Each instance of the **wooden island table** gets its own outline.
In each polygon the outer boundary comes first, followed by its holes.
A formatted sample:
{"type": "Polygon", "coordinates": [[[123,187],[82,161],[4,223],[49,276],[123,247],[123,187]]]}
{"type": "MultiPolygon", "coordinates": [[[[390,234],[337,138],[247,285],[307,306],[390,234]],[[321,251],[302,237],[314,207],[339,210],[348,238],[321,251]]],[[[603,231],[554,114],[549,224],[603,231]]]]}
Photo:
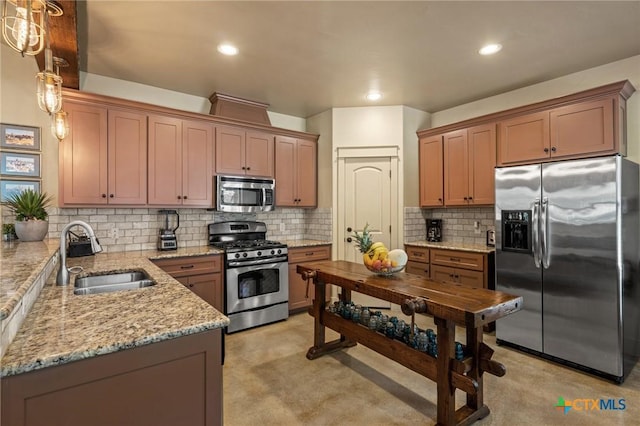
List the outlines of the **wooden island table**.
{"type": "Polygon", "coordinates": [[[398,273],[391,276],[378,276],[369,271],[361,264],[345,261],[317,261],[297,265],[297,273],[308,281],[313,280],[315,291],[313,305],[308,311],[314,318],[314,346],[308,350],[307,359],[313,359],[334,351],[360,343],[381,354],[430,379],[437,383],[437,425],[463,425],[470,424],[488,415],[490,409],[483,403],[483,372],[499,376],[504,375],[506,371],[503,365],[491,359],[494,351],[483,342],[482,326],[521,309],[522,297],[481,288],[466,287],[458,284],[435,282],[417,275],[405,273],[398,273]],[[413,317],[415,313],[422,313],[433,317],[437,330],[437,358],[415,349],[401,341],[390,338],[361,324],[346,319],[326,309],[325,292],[327,283],[340,287],[340,301],[349,302],[353,291],[375,297],[401,306],[404,313],[413,317]],[[465,357],[461,360],[455,358],[455,326],[465,327],[466,333],[465,357]],[[455,411],[455,389],[463,390],[467,395],[466,404],[455,411]],[[340,338],[331,342],[325,342],[325,326],[340,333],[340,338]]]}

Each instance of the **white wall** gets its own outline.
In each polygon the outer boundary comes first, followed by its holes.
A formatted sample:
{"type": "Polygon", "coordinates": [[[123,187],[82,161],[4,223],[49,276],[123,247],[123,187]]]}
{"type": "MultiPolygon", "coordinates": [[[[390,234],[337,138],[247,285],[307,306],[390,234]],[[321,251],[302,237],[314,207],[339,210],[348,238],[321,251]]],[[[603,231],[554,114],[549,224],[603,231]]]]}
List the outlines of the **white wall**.
{"type": "Polygon", "coordinates": [[[332,110],[328,110],[308,118],[306,124],[307,131],[314,133],[319,134],[318,145],[318,208],[330,208],[332,205],[332,174],[333,170],[332,163],[332,148],[333,144],[332,137],[332,110]]]}
{"type": "MultiPolygon", "coordinates": [[[[80,72],[80,90],[83,91],[135,101],[202,114],[209,114],[211,104],[208,98],[196,96],[142,84],[89,73],[80,72]]],[[[272,126],[291,130],[306,131],[306,123],[304,118],[297,117],[268,111],[269,118],[272,126]]]]}
{"type": "Polygon", "coordinates": [[[402,149],[403,141],[402,106],[381,106],[379,107],[362,107],[336,108],[332,109],[333,121],[332,135],[334,148],[345,147],[370,146],[398,146],[402,149]]]}
{"type": "Polygon", "coordinates": [[[407,107],[403,107],[403,138],[404,142],[403,155],[400,166],[403,173],[402,177],[403,181],[402,187],[404,188],[404,207],[411,206],[419,207],[419,162],[417,130],[426,128],[430,126],[430,114],[423,111],[407,107]]]}

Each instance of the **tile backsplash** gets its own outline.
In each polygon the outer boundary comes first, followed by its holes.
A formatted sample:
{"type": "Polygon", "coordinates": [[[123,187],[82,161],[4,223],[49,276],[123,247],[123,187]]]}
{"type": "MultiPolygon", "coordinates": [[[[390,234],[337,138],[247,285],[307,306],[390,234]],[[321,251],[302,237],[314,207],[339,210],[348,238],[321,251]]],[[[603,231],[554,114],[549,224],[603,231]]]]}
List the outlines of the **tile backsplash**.
{"type": "MultiPolygon", "coordinates": [[[[155,249],[160,228],[164,226],[164,214],[158,214],[158,208],[50,208],[49,213],[49,238],[59,238],[60,233],[66,224],[74,220],[86,221],[94,230],[104,250],[110,252],[155,249]]],[[[176,233],[179,247],[190,247],[208,244],[208,232],[207,227],[208,223],[232,220],[255,220],[265,222],[267,227],[267,238],[275,240],[290,240],[313,239],[331,241],[332,220],[331,209],[313,209],[280,208],[271,212],[251,214],[237,214],[223,213],[201,209],[186,209],[177,209],[180,216],[180,226],[176,233]]],[[[3,223],[13,222],[13,217],[3,209],[3,223]]]]}
{"type": "Polygon", "coordinates": [[[429,218],[442,219],[442,241],[454,243],[477,244],[483,245],[486,244],[486,231],[490,229],[494,229],[495,224],[494,207],[436,208],[438,209],[423,209],[415,207],[406,207],[404,212],[405,222],[405,242],[417,241],[426,239],[426,224],[425,220],[429,218]],[[477,220],[479,227],[477,228],[473,225],[477,220]]]}

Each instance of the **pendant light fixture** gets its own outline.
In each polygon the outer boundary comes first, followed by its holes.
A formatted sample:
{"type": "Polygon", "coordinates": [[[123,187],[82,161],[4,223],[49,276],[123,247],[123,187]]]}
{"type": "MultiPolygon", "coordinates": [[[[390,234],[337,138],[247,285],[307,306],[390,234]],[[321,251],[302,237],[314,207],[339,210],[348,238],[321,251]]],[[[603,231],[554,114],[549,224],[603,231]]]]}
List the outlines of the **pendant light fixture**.
{"type": "Polygon", "coordinates": [[[2,0],[2,30],[3,38],[10,47],[23,55],[35,56],[43,50],[45,46],[45,20],[47,16],[61,16],[63,11],[60,5],[54,1],[40,0],[2,0]]]}
{"type": "Polygon", "coordinates": [[[48,46],[45,50],[45,70],[36,74],[38,104],[40,109],[50,114],[60,111],[62,104],[62,84],[63,80],[59,75],[59,62],[56,62],[57,73],[53,73],[53,58],[51,49],[48,46]]]}
{"type": "Polygon", "coordinates": [[[51,127],[51,131],[54,136],[61,142],[69,133],[68,114],[62,110],[52,115],[51,127]]]}

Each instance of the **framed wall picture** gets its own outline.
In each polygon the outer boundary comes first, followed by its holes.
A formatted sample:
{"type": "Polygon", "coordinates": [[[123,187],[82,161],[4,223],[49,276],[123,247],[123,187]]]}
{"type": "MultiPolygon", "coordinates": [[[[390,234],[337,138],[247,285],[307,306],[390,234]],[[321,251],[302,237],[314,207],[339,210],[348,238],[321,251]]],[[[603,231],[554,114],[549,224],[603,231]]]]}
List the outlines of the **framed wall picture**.
{"type": "Polygon", "coordinates": [[[0,147],[14,149],[40,151],[41,142],[40,139],[40,128],[36,127],[24,126],[2,123],[0,126],[0,147]]]}
{"type": "Polygon", "coordinates": [[[40,154],[9,152],[0,152],[0,174],[10,176],[35,177],[40,177],[40,154]]]}
{"type": "Polygon", "coordinates": [[[18,193],[28,189],[32,189],[33,191],[40,192],[40,181],[36,180],[6,180],[2,179],[4,180],[0,180],[0,202],[5,202],[10,194],[14,193],[18,193]]]}

